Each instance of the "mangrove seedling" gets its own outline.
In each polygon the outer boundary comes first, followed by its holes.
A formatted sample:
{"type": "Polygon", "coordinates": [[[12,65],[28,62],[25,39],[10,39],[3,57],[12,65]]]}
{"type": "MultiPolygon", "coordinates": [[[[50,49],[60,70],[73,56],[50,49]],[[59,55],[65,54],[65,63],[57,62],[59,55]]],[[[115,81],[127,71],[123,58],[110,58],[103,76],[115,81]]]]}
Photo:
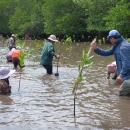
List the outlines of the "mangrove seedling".
{"type": "MultiPolygon", "coordinates": [[[[78,70],[79,74],[78,72],[78,77],[77,77],[75,82],[74,83],[73,87],[72,92],[74,95],[74,117],[75,115],[75,103],[76,91],[78,88],[79,83],[82,82],[83,78],[83,74],[82,73],[84,69],[87,69],[85,68],[93,64],[94,63],[90,60],[93,56],[90,57],[90,54],[92,50],[92,47],[90,47],[89,51],[84,51],[83,49],[81,61],[78,65],[78,70]],[[89,53],[86,53],[87,52],[89,53]]],[[[91,42],[95,42],[94,43],[96,42],[96,38],[91,42]]]]}

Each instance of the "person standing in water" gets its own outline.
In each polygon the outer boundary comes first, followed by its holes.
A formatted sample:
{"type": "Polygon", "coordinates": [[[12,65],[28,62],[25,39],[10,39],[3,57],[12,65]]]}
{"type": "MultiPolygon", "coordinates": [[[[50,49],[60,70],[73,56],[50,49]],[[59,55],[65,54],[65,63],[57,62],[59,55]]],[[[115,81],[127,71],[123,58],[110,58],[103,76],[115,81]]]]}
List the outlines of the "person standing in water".
{"type": "Polygon", "coordinates": [[[11,48],[16,48],[16,41],[15,36],[16,35],[12,34],[8,41],[9,46],[9,50],[13,49],[11,48]]]}
{"type": "Polygon", "coordinates": [[[102,48],[97,47],[96,43],[92,42],[90,46],[93,48],[95,53],[100,55],[103,56],[107,56],[114,55],[116,63],[117,69],[117,75],[118,73],[116,80],[116,81],[120,86],[121,84],[119,91],[119,96],[130,96],[130,43],[122,36],[121,35],[117,30],[111,30],[109,33],[108,37],[107,41],[108,40],[112,43],[112,47],[110,49],[106,50],[100,49],[102,48]]]}
{"type": "Polygon", "coordinates": [[[17,70],[10,70],[9,68],[3,67],[0,69],[0,94],[5,95],[11,94],[11,87],[9,83],[9,77],[17,70]]]}
{"type": "Polygon", "coordinates": [[[46,70],[47,74],[52,74],[53,72],[52,73],[53,69],[52,71],[53,67],[52,62],[53,61],[53,57],[58,58],[56,59],[60,59],[60,56],[56,54],[55,53],[54,44],[55,42],[59,42],[56,38],[56,36],[54,35],[50,35],[45,43],[43,47],[43,49],[41,53],[40,60],[40,65],[42,65],[46,70]]]}

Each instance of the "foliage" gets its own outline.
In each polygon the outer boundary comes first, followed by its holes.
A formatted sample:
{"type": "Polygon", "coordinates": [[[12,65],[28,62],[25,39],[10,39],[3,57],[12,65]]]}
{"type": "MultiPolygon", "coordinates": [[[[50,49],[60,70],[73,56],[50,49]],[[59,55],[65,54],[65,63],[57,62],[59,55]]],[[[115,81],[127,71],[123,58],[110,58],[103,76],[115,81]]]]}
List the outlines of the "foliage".
{"type": "Polygon", "coordinates": [[[85,12],[88,17],[86,18],[87,30],[88,31],[96,31],[100,32],[108,30],[105,25],[105,20],[103,19],[107,14],[108,10],[110,10],[110,8],[115,6],[117,3],[117,1],[115,0],[91,0],[93,1],[89,0],[73,0],[74,2],[78,4],[85,9],[85,12]]]}
{"type": "Polygon", "coordinates": [[[117,4],[115,7],[111,8],[111,10],[110,10],[108,15],[105,17],[104,16],[104,20],[106,20],[106,25],[108,28],[109,29],[113,29],[111,28],[117,29],[124,35],[127,37],[130,31],[130,26],[129,28],[130,20],[130,11],[129,7],[130,9],[130,4],[129,2],[125,2],[125,0],[123,0],[118,3],[117,4]]]}
{"type": "Polygon", "coordinates": [[[63,0],[65,1],[59,0],[45,0],[45,4],[43,6],[43,13],[45,20],[45,32],[49,34],[51,33],[60,34],[66,34],[71,35],[81,33],[87,30],[83,27],[87,26],[85,24],[85,18],[84,9],[80,7],[71,0],[63,0]]]}
{"type": "Polygon", "coordinates": [[[25,34],[27,34],[34,37],[37,36],[43,36],[43,34],[52,34],[52,33],[60,36],[64,36],[69,35],[74,41],[74,39],[78,41],[78,40],[88,38],[86,39],[94,38],[89,37],[89,33],[93,36],[97,35],[101,40],[101,34],[103,36],[102,37],[106,37],[104,33],[105,32],[107,32],[112,29],[116,29],[125,36],[128,37],[130,33],[129,22],[130,24],[130,9],[129,11],[130,4],[129,0],[73,0],[21,0],[1,0],[0,3],[0,19],[1,17],[0,24],[0,34],[6,34],[10,35],[12,33],[18,34],[18,36],[25,36],[25,34]]]}
{"type": "Polygon", "coordinates": [[[16,7],[14,12],[11,16],[9,22],[10,28],[13,32],[19,34],[17,35],[26,34],[37,36],[36,35],[44,33],[43,18],[42,11],[41,13],[42,8],[41,10],[42,5],[42,1],[32,0],[34,1],[28,0],[24,0],[22,1],[16,0],[16,3],[17,7],[16,7]]]}
{"type": "Polygon", "coordinates": [[[65,41],[65,43],[72,43],[72,39],[69,35],[65,41]]]}
{"type": "Polygon", "coordinates": [[[79,84],[82,80],[83,78],[83,74],[82,73],[84,68],[88,67],[88,66],[92,65],[93,61],[92,63],[90,59],[93,57],[89,57],[86,53],[87,52],[83,50],[82,55],[81,61],[78,65],[78,71],[79,73],[77,78],[75,82],[74,83],[72,93],[74,93],[77,89],[79,84]]]}

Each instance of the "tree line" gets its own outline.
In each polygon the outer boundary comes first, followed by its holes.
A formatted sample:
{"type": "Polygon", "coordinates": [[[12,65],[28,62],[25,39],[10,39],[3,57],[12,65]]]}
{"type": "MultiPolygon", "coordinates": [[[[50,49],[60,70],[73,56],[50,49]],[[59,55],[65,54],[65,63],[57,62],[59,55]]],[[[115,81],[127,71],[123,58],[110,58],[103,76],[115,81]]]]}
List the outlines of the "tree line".
{"type": "Polygon", "coordinates": [[[129,28],[130,20],[130,4],[129,0],[0,0],[0,34],[4,34],[5,36],[10,35],[13,33],[21,37],[27,34],[32,37],[37,38],[42,38],[46,37],[50,34],[55,34],[62,38],[67,36],[71,36],[73,40],[79,41],[77,40],[84,41],[88,41],[92,39],[96,36],[100,39],[107,36],[109,31],[113,29],[117,29],[122,35],[126,37],[130,37],[130,26],[129,28]]]}

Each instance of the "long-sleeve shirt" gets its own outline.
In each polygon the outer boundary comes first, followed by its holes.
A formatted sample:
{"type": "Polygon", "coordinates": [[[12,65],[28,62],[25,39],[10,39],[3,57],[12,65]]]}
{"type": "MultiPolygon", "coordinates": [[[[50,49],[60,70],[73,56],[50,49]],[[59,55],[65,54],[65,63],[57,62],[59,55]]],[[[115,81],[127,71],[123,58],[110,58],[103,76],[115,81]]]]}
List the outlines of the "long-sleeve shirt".
{"type": "Polygon", "coordinates": [[[123,81],[127,79],[130,79],[130,43],[127,41],[122,37],[120,38],[113,44],[116,44],[109,49],[107,50],[100,49],[102,48],[98,48],[95,50],[95,54],[96,53],[103,56],[107,56],[114,55],[117,66],[117,70],[118,74],[123,80],[123,81]]]}
{"type": "Polygon", "coordinates": [[[41,53],[40,60],[40,64],[43,65],[48,65],[52,66],[53,56],[56,56],[53,43],[52,43],[48,41],[44,44],[43,49],[41,53]]]}

